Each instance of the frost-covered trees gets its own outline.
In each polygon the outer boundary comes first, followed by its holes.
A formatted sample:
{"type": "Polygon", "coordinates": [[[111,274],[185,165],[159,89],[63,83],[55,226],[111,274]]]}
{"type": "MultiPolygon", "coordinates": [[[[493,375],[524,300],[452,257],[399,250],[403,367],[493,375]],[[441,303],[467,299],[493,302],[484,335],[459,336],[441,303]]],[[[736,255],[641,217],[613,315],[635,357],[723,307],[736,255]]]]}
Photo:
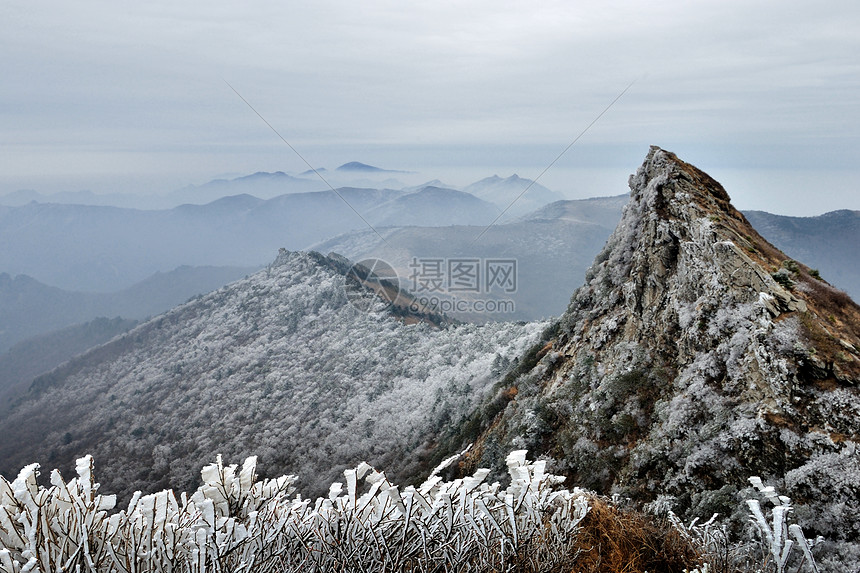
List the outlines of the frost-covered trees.
{"type": "Polygon", "coordinates": [[[54,470],[49,488],[36,486],[36,464],[25,467],[11,484],[0,477],[0,572],[9,573],[32,571],[200,572],[211,571],[249,572],[414,571],[476,572],[503,571],[556,571],[576,557],[577,530],[588,509],[586,491],[557,489],[560,478],[546,473],[543,462],[528,462],[522,450],[508,456],[510,483],[506,488],[484,482],[489,470],[480,470],[470,477],[447,483],[435,473],[419,487],[400,488],[366,463],[344,472],[345,481],[332,484],[328,496],[313,501],[294,494],[294,476],[257,480],[255,457],[248,458],[241,468],[218,461],[202,469],[203,485],[189,497],[183,493],[178,500],[171,489],[146,496],[136,492],[127,509],[109,514],[116,497],[100,495],[93,480],[91,456],[77,460],[78,476],[67,483],[54,470]]]}
{"type": "Polygon", "coordinates": [[[133,491],[166,488],[193,490],[199,482],[197,470],[217,451],[234,460],[259,454],[262,475],[298,474],[313,494],[321,494],[343,470],[362,460],[387,468],[390,475],[417,474],[416,466],[440,430],[466,417],[501,375],[492,364],[509,362],[534,343],[544,323],[496,323],[438,328],[425,324],[406,325],[382,309],[364,314],[348,304],[342,275],[325,266],[327,259],[318,254],[284,253],[270,268],[164,314],[43,379],[41,391],[0,422],[0,472],[10,473],[33,460],[69,469],[77,457],[89,453],[101,462],[108,487],[125,501],[133,491]]]}
{"type": "Polygon", "coordinates": [[[24,573],[29,571],[130,572],[347,572],[507,572],[604,571],[615,562],[634,572],[662,563],[666,569],[719,573],[782,573],[790,562],[794,570],[818,573],[812,545],[789,516],[791,502],[755,477],[750,479],[761,498],[747,499],[752,536],[733,544],[716,515],[706,522],[686,525],[669,511],[671,525],[657,531],[648,516],[621,511],[609,500],[579,488],[561,489],[564,478],[547,473],[545,461],[529,462],[521,449],[506,456],[507,485],[486,482],[490,470],[480,469],[467,478],[445,481],[439,474],[463,455],[455,455],[442,462],[420,486],[400,487],[365,462],[343,472],[343,481],[332,483],[327,494],[314,500],[296,494],[296,476],[259,479],[256,456],[247,458],[241,467],[223,464],[221,456],[201,470],[203,485],[190,495],[166,490],[146,495],[136,492],[125,510],[115,510],[116,496],[102,494],[94,478],[92,456],[77,459],[76,477],[67,482],[54,469],[49,487],[37,485],[38,464],[27,465],[11,483],[0,475],[0,573],[24,573]]]}

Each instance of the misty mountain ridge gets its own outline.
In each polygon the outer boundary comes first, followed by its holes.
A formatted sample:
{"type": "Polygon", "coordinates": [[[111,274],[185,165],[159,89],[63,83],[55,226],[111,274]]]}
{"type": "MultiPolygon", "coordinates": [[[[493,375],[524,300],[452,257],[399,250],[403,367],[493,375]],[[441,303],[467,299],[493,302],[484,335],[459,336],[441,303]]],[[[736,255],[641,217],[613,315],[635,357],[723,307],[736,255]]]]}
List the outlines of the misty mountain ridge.
{"type": "MultiPolygon", "coordinates": [[[[560,315],[568,304],[567,292],[576,286],[618,221],[630,195],[625,195],[553,202],[512,221],[498,223],[487,230],[479,243],[473,240],[485,230],[485,226],[445,228],[394,227],[380,230],[386,243],[372,231],[360,230],[338,236],[311,246],[324,252],[335,251],[355,259],[378,257],[393,265],[406,286],[411,272],[409,265],[414,258],[443,258],[473,256],[516,258],[520,263],[518,292],[506,296],[516,301],[517,313],[489,315],[495,320],[530,319],[560,315]],[[559,267],[558,260],[567,262],[559,267]]],[[[793,258],[817,269],[822,277],[854,297],[860,297],[860,253],[852,246],[860,243],[860,212],[842,211],[806,218],[793,218],[752,211],[744,212],[766,238],[793,258]],[[772,221],[785,223],[778,227],[772,221]]],[[[453,314],[463,320],[485,320],[488,315],[453,314]]]]}
{"type": "Polygon", "coordinates": [[[596,224],[613,229],[618,223],[623,208],[629,200],[629,194],[625,193],[621,195],[604,197],[597,197],[575,200],[563,200],[550,203],[520,217],[516,221],[561,220],[575,222],[596,224]]]}
{"type": "Polygon", "coordinates": [[[791,217],[773,214],[761,211],[744,211],[745,215],[756,229],[772,243],[794,259],[806,263],[817,270],[827,281],[844,290],[856,300],[860,300],[860,255],[857,248],[860,243],[860,211],[839,210],[812,217],[791,217]]]}
{"type": "Polygon", "coordinates": [[[5,248],[0,253],[0,268],[8,272],[33,276],[44,282],[74,290],[107,291],[123,288],[155,272],[185,264],[231,266],[264,263],[270,253],[281,247],[300,249],[348,231],[383,225],[418,225],[485,224],[491,221],[494,207],[463,192],[428,188],[407,192],[388,189],[342,187],[337,190],[283,194],[267,200],[260,200],[249,194],[222,198],[204,205],[185,204],[168,210],[140,210],[111,207],[29,203],[19,207],[0,207],[0,240],[5,248]]]}
{"type": "Polygon", "coordinates": [[[204,294],[256,271],[259,267],[199,267],[181,266],[169,272],[157,272],[129,288],[111,293],[95,293],[68,291],[44,284],[27,275],[12,276],[7,273],[0,273],[0,354],[22,340],[76,324],[90,321],[98,317],[111,317],[120,316],[127,319],[142,319],[162,313],[196,295],[204,294]]]}
{"type": "Polygon", "coordinates": [[[497,205],[499,215],[504,211],[506,217],[514,217],[528,213],[544,205],[561,200],[565,200],[563,196],[529,179],[521,178],[515,174],[503,179],[497,175],[486,178],[466,186],[462,190],[497,205]]]}
{"type": "Polygon", "coordinates": [[[378,167],[366,164],[357,161],[353,161],[344,164],[336,168],[336,171],[354,171],[380,173],[406,173],[408,172],[380,168],[378,167]]]}
{"type": "MultiPolygon", "coordinates": [[[[496,319],[530,319],[561,314],[566,304],[566,293],[575,286],[617,221],[625,198],[602,198],[551,203],[516,219],[517,227],[491,227],[477,244],[474,240],[486,227],[495,208],[463,192],[427,184],[411,191],[343,189],[339,192],[384,236],[393,237],[383,249],[378,234],[368,230],[363,221],[332,192],[289,194],[268,201],[248,195],[227,196],[205,205],[183,205],[172,210],[154,212],[103,207],[29,204],[21,207],[0,207],[0,270],[37,277],[38,281],[73,291],[117,292],[155,273],[183,265],[238,266],[254,260],[261,264],[280,246],[334,250],[358,258],[377,256],[395,265],[402,279],[409,276],[412,257],[495,256],[513,257],[519,261],[520,289],[513,296],[517,306],[516,313],[492,316],[496,319]],[[453,224],[464,228],[444,230],[453,224]],[[559,269],[558,260],[569,261],[559,269]]],[[[763,234],[793,257],[818,269],[823,277],[853,295],[860,295],[860,267],[855,246],[860,237],[857,212],[846,211],[809,218],[791,218],[750,212],[750,219],[761,226],[763,234]],[[791,222],[778,228],[767,221],[791,222]]],[[[15,340],[99,316],[114,314],[104,310],[15,335],[15,340]]],[[[460,315],[461,320],[482,320],[486,315],[460,315]]],[[[11,322],[0,328],[7,337],[11,322]]],[[[17,323],[26,326],[27,318],[17,323]]]]}
{"type": "MultiPolygon", "coordinates": [[[[371,230],[357,230],[316,244],[311,248],[324,252],[335,251],[355,260],[373,257],[383,259],[394,267],[403,286],[418,295],[451,299],[445,292],[424,293],[416,291],[411,277],[416,273],[412,263],[416,259],[440,260],[468,257],[516,259],[517,263],[517,292],[481,292],[480,299],[511,300],[515,303],[514,312],[451,312],[452,316],[464,320],[483,322],[489,320],[527,320],[561,315],[569,301],[569,293],[579,285],[586,270],[615,227],[628,197],[626,196],[565,201],[552,204],[539,211],[512,222],[498,223],[488,228],[489,221],[483,220],[477,225],[391,227],[378,229],[384,239],[371,230]],[[474,241],[482,233],[481,241],[474,241]]],[[[456,297],[464,299],[463,292],[456,297]]]]}
{"type": "Polygon", "coordinates": [[[323,168],[305,171],[296,175],[279,171],[271,172],[259,171],[252,174],[216,178],[201,184],[192,184],[167,192],[155,192],[149,194],[113,193],[96,193],[89,190],[67,191],[44,193],[31,189],[21,189],[0,195],[0,205],[11,206],[22,206],[32,202],[104,206],[151,210],[156,209],[169,209],[186,203],[205,204],[226,196],[248,194],[263,199],[269,199],[282,194],[328,190],[328,185],[318,177],[324,173],[336,187],[373,187],[381,185],[398,189],[406,186],[395,179],[367,178],[378,175],[405,174],[410,172],[381,168],[354,161],[343,164],[331,172],[323,168]]]}
{"type": "Polygon", "coordinates": [[[309,169],[298,174],[302,177],[317,176],[317,174],[324,174],[329,171],[324,167],[313,169],[309,169]]]}
{"type": "Polygon", "coordinates": [[[215,179],[201,185],[190,185],[169,193],[158,198],[154,204],[166,208],[172,207],[187,203],[196,204],[205,204],[227,196],[248,194],[261,199],[268,199],[286,193],[319,191],[326,188],[325,184],[316,177],[311,178],[297,177],[279,171],[275,172],[257,172],[253,174],[230,179],[215,179]]]}
{"type": "Polygon", "coordinates": [[[426,187],[436,187],[440,188],[449,189],[459,190],[457,187],[443,183],[440,179],[433,179],[417,185],[409,186],[403,188],[402,191],[407,192],[412,192],[420,190],[426,187]]]}
{"type": "MultiPolygon", "coordinates": [[[[87,190],[77,191],[63,191],[49,194],[30,189],[23,189],[0,195],[0,205],[19,207],[32,202],[105,206],[151,210],[170,209],[186,203],[203,205],[227,196],[247,194],[263,199],[270,199],[285,194],[331,190],[328,186],[362,188],[387,188],[410,192],[429,186],[433,186],[471,192],[465,189],[442,184],[437,178],[418,185],[404,183],[390,175],[417,175],[409,171],[381,168],[352,160],[330,171],[323,167],[294,174],[281,171],[269,172],[261,171],[246,175],[216,178],[201,184],[192,184],[167,192],[155,192],[150,194],[96,193],[87,190]]],[[[475,193],[480,199],[488,187],[496,186],[494,192],[503,200],[512,200],[516,193],[522,192],[531,181],[514,175],[506,179],[495,176],[478,181],[468,186],[480,193],[475,193]],[[504,191],[505,186],[510,186],[510,191],[504,191]]],[[[538,189],[533,193],[529,191],[525,210],[530,210],[538,199],[547,202],[563,198],[540,185],[535,185],[538,189]]]]}
{"type": "Polygon", "coordinates": [[[424,226],[439,227],[451,225],[471,225],[490,222],[494,205],[462,191],[428,185],[401,195],[386,203],[373,208],[364,215],[378,226],[424,226]]]}
{"type": "Polygon", "coordinates": [[[22,206],[32,202],[41,203],[51,203],[112,206],[131,208],[138,208],[146,203],[140,196],[132,194],[116,193],[95,193],[89,190],[69,191],[64,191],[48,194],[29,189],[23,189],[0,195],[0,205],[11,206],[22,206]]]}

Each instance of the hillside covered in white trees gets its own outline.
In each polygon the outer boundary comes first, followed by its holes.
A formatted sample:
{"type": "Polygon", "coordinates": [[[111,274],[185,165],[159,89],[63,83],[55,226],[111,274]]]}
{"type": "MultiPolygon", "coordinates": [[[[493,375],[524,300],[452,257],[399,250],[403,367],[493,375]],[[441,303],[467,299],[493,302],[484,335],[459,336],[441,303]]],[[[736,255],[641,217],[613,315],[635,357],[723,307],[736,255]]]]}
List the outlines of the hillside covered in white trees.
{"type": "Polygon", "coordinates": [[[500,378],[501,372],[537,339],[545,323],[434,326],[427,321],[407,325],[381,303],[371,312],[360,312],[347,301],[343,260],[312,253],[282,252],[267,269],[176,308],[36,379],[30,392],[1,422],[0,473],[10,476],[30,462],[69,469],[77,457],[92,453],[99,461],[104,487],[126,498],[135,490],[152,491],[166,486],[188,491],[198,486],[198,470],[218,452],[231,460],[257,454],[261,476],[294,473],[310,479],[304,490],[321,492],[345,469],[363,460],[389,469],[390,474],[417,474],[425,451],[441,428],[460,422],[500,378]]]}

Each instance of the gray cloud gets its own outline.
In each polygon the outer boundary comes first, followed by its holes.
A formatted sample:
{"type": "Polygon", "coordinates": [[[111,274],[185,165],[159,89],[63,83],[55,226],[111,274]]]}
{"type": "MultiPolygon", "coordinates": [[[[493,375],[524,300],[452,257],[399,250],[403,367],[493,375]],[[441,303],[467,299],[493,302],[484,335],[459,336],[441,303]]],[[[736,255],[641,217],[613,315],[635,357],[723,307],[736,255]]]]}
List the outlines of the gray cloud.
{"type": "MultiPolygon", "coordinates": [[[[378,0],[369,2],[256,2],[240,6],[223,2],[131,3],[84,1],[72,4],[34,3],[4,7],[0,70],[9,89],[0,92],[0,119],[4,125],[0,149],[0,192],[51,180],[54,185],[84,185],[101,177],[117,182],[125,175],[186,182],[220,172],[304,168],[221,81],[227,79],[294,144],[315,154],[313,163],[364,158],[362,153],[412,163],[391,167],[422,168],[421,146],[457,148],[457,159],[471,146],[476,160],[491,161],[493,146],[523,150],[561,149],[634,78],[638,83],[578,146],[604,150],[638,148],[641,156],[649,143],[705,157],[713,149],[713,163],[730,161],[733,155],[753,163],[814,167],[821,158],[844,169],[856,164],[860,123],[859,4],[831,2],[825,10],[805,2],[664,2],[651,5],[629,2],[545,2],[536,7],[517,2],[436,2],[418,6],[378,0]],[[410,158],[394,152],[402,146],[417,150],[410,158]],[[334,158],[333,148],[355,152],[334,158]]],[[[628,161],[629,153],[617,152],[618,163],[628,161]]]]}

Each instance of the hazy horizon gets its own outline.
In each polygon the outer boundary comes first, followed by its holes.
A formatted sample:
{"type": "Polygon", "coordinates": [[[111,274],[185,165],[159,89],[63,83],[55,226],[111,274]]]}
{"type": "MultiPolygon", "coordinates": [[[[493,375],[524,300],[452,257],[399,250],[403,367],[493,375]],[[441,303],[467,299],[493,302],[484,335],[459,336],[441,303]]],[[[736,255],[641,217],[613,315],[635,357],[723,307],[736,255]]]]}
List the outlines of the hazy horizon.
{"type": "Polygon", "coordinates": [[[465,184],[470,178],[514,174],[533,179],[572,141],[601,116],[539,182],[571,198],[624,192],[627,176],[641,163],[651,143],[674,152],[722,181],[738,207],[799,216],[841,208],[860,209],[857,187],[860,144],[860,75],[855,55],[860,49],[860,4],[836,1],[823,10],[801,2],[670,2],[636,6],[621,2],[545,3],[537,6],[479,1],[408,6],[377,0],[359,5],[338,1],[307,5],[203,3],[119,5],[88,0],[73,6],[31,4],[5,7],[0,69],[9,88],[0,94],[3,128],[0,143],[0,194],[26,188],[46,193],[87,189],[97,192],[165,192],[229,173],[245,174],[261,171],[303,172],[306,166],[230,88],[227,81],[314,166],[333,167],[352,160],[465,184]],[[574,175],[606,169],[597,192],[574,175]]]}
{"type": "MultiPolygon", "coordinates": [[[[736,168],[725,165],[707,168],[680,153],[681,158],[701,168],[723,184],[739,210],[758,210],[786,216],[809,217],[841,209],[860,210],[860,170],[840,168],[834,169],[793,168],[784,167],[736,168]]],[[[273,166],[245,172],[226,172],[192,177],[157,175],[130,177],[81,177],[76,185],[66,178],[56,181],[32,178],[29,185],[0,181],[0,206],[3,196],[24,190],[32,190],[47,196],[65,192],[89,191],[97,195],[108,195],[116,193],[151,197],[165,195],[188,186],[199,186],[217,179],[233,179],[261,172],[285,171],[273,166]]],[[[539,183],[570,200],[619,195],[629,192],[626,179],[639,166],[636,162],[632,167],[618,166],[598,166],[553,167],[539,179],[539,183]]],[[[443,166],[437,171],[414,171],[409,169],[404,173],[372,174],[365,176],[368,186],[384,187],[388,178],[406,186],[416,185],[438,179],[444,185],[460,189],[481,179],[495,175],[505,178],[515,175],[527,179],[535,179],[544,168],[536,165],[505,169],[505,165],[443,166]]],[[[302,177],[318,183],[319,191],[328,190],[327,184],[311,173],[302,177]]],[[[344,180],[323,171],[326,182],[336,186],[344,180]]],[[[399,164],[381,164],[382,168],[398,170],[404,167],[399,164]]],[[[331,170],[339,165],[332,163],[318,166],[331,170]]],[[[286,172],[297,177],[301,172],[286,172]]]]}

